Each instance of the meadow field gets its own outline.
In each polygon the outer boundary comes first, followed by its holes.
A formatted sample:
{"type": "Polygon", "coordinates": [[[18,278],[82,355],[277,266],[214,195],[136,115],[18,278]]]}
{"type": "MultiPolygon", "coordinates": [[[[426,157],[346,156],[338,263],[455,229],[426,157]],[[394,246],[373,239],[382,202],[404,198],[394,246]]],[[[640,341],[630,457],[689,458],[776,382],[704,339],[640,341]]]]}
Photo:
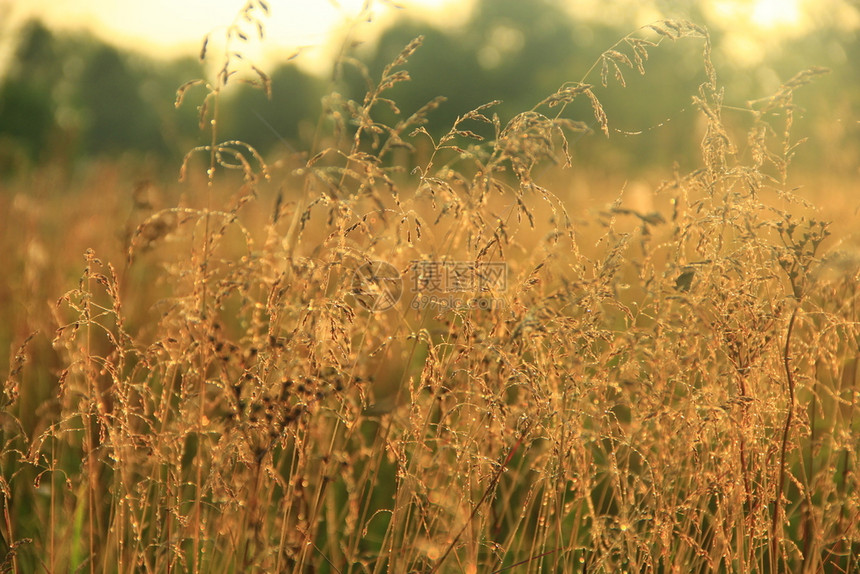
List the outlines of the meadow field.
{"type": "Polygon", "coordinates": [[[377,73],[344,55],[340,62],[368,80],[366,93],[354,99],[332,89],[305,150],[262,156],[252,142],[221,137],[221,102],[233,82],[271,90],[268,73],[243,56],[243,45],[265,29],[267,2],[251,0],[222,38],[223,52],[201,51],[214,75],[178,87],[176,107],[196,109],[204,142],[168,168],[131,156],[94,161],[73,173],[65,163],[46,164],[0,181],[0,342],[0,509],[0,572],[587,573],[860,573],[860,499],[857,454],[860,443],[860,253],[857,181],[792,165],[816,134],[799,133],[798,95],[828,74],[813,63],[786,78],[777,90],[748,103],[726,102],[707,28],[685,20],[659,20],[606,46],[592,67],[513,115],[500,115],[497,101],[459,111],[453,125],[430,125],[439,100],[404,110],[391,94],[410,78],[410,59],[424,49],[419,35],[377,73]],[[580,162],[578,150],[593,144],[610,148],[617,136],[599,90],[649,76],[650,57],[670,46],[697,57],[701,83],[687,97],[694,120],[683,136],[696,151],[696,165],[652,165],[632,176],[606,162],[580,162]]]}

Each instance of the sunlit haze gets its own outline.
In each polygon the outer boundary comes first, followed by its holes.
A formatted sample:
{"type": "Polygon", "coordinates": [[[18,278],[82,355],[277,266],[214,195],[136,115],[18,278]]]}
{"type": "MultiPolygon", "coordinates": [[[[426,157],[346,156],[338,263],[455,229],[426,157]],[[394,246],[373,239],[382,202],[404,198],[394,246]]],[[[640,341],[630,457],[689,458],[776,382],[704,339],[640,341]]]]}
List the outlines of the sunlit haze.
{"type": "Polygon", "coordinates": [[[757,0],[752,9],[751,20],[756,26],[765,29],[785,27],[793,28],[798,26],[803,20],[799,4],[797,0],[792,1],[780,0],[757,0]]]}
{"type": "MultiPolygon", "coordinates": [[[[0,19],[18,24],[32,17],[38,17],[53,29],[70,30],[84,29],[113,44],[167,58],[198,53],[202,40],[207,33],[230,24],[245,4],[244,0],[150,0],[146,2],[129,2],[113,0],[0,0],[0,19]]],[[[361,11],[365,0],[269,0],[271,12],[265,23],[267,35],[266,48],[270,55],[281,55],[303,50],[302,62],[312,67],[326,59],[327,41],[332,34],[352,21],[361,11]]],[[[467,13],[470,2],[446,0],[399,0],[395,2],[372,2],[372,17],[375,22],[390,20],[399,13],[411,13],[437,21],[442,18],[449,22],[462,21],[467,13]]]]}
{"type": "MultiPolygon", "coordinates": [[[[51,28],[63,30],[87,30],[110,43],[165,58],[197,53],[206,34],[230,24],[244,5],[244,0],[151,0],[147,2],[122,2],[115,0],[0,0],[0,33],[33,17],[41,18],[51,28]]],[[[767,45],[806,31],[816,12],[827,11],[833,18],[842,1],[786,0],[714,0],[702,4],[712,23],[725,27],[728,51],[737,62],[752,65],[760,61],[767,45]]],[[[267,34],[264,55],[277,60],[301,50],[300,64],[309,69],[317,69],[330,59],[331,37],[354,20],[367,0],[268,0],[272,12],[265,22],[267,34]]],[[[451,27],[465,21],[473,4],[471,0],[378,0],[371,2],[373,26],[367,29],[379,30],[384,23],[401,14],[425,18],[437,25],[451,27]]],[[[579,2],[576,9],[579,16],[610,17],[614,14],[638,14],[637,20],[657,18],[661,16],[652,3],[601,2],[579,2]]]]}

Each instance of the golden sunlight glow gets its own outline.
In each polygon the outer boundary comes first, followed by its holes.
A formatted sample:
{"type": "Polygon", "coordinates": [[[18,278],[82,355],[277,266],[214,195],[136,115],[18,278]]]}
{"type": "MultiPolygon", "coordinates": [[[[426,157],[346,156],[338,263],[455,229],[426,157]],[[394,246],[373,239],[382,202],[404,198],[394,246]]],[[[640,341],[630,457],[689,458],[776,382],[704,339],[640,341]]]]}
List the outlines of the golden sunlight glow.
{"type": "Polygon", "coordinates": [[[789,28],[794,28],[801,24],[803,17],[800,5],[798,0],[757,0],[754,4],[752,10],[750,20],[753,24],[762,29],[789,28]]]}
{"type": "Polygon", "coordinates": [[[781,34],[787,34],[801,31],[807,26],[804,0],[756,0],[751,2],[747,0],[714,0],[706,4],[710,13],[717,21],[725,22],[728,28],[744,28],[751,32],[777,32],[781,34]]]}
{"type": "Polygon", "coordinates": [[[805,0],[714,0],[705,5],[708,10],[710,19],[724,26],[724,34],[721,49],[735,62],[743,66],[754,66],[761,63],[770,49],[781,44],[791,37],[805,32],[810,24],[809,3],[805,0]]]}
{"type": "MultiPolygon", "coordinates": [[[[29,0],[11,4],[11,18],[18,23],[32,17],[39,17],[50,27],[64,30],[85,29],[105,40],[124,48],[131,48],[167,58],[198,53],[204,36],[230,24],[244,4],[245,0],[150,0],[146,2],[129,2],[113,0],[29,0]]],[[[326,59],[327,43],[331,36],[360,13],[367,0],[267,0],[272,12],[265,22],[267,35],[266,44],[267,52],[275,57],[295,52],[299,48],[308,49],[301,59],[311,66],[326,59]]],[[[452,0],[378,0],[372,3],[371,15],[375,23],[387,21],[401,13],[419,13],[438,23],[443,17],[449,22],[463,16],[464,8],[472,3],[452,0]]],[[[0,17],[10,13],[0,9],[0,17]]]]}

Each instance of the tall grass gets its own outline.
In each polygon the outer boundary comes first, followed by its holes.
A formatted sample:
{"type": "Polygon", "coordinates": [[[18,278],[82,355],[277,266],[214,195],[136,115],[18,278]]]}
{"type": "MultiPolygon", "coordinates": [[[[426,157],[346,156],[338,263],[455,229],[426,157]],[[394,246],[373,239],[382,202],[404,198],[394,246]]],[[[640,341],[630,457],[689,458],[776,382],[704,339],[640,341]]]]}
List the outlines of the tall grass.
{"type": "Polygon", "coordinates": [[[492,102],[463,114],[442,138],[426,127],[428,114],[441,100],[401,113],[388,90],[409,78],[406,65],[422,41],[418,37],[375,79],[344,54],[337,66],[356,65],[370,81],[363,101],[346,100],[332,87],[313,145],[272,198],[261,195],[273,173],[249,143],[218,139],[219,103],[228,84],[240,79],[269,89],[266,74],[235,55],[263,33],[267,3],[251,0],[227,32],[224,53],[216,55],[215,77],[183,85],[176,104],[200,95],[200,123],[210,142],[190,152],[181,169],[189,187],[180,204],[148,213],[130,236],[126,261],[105,261],[90,249],[80,283],[58,300],[55,348],[63,356],[55,396],[29,429],[19,422],[24,416],[27,340],[13,359],[2,397],[3,572],[854,572],[860,551],[856,456],[858,441],[858,265],[829,235],[828,226],[791,188],[793,94],[823,70],[802,71],[773,94],[735,112],[746,133],[728,127],[707,31],[686,21],[662,21],[631,34],[606,51],[580,81],[567,83],[533,108],[506,121],[494,114],[492,102]],[[701,166],[659,185],[657,212],[637,212],[620,197],[584,229],[561,193],[542,181],[541,168],[553,162],[577,170],[569,142],[593,130],[610,134],[610,121],[598,100],[599,87],[646,71],[648,54],[665,41],[683,41],[703,51],[703,83],[693,99],[702,117],[701,166]],[[463,306],[410,305],[437,292],[428,270],[479,270],[504,263],[506,282],[475,283],[455,291],[463,306]],[[382,260],[402,274],[402,297],[392,302],[394,276],[371,273],[382,260]],[[567,110],[586,100],[592,115],[571,119],[567,110]],[[263,220],[253,208],[260,204],[273,206],[263,220]]]}

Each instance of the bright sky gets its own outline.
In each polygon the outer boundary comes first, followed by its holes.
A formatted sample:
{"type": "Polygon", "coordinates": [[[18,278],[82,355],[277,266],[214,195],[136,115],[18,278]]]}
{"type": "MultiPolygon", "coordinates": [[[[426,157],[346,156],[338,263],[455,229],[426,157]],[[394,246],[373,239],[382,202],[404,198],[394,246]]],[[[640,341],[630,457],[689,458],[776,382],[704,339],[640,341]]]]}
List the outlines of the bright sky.
{"type": "MultiPolygon", "coordinates": [[[[169,57],[181,54],[198,54],[204,36],[209,32],[230,24],[245,4],[245,0],[149,0],[137,2],[128,0],[0,0],[0,20],[20,22],[37,15],[53,29],[86,29],[111,43],[169,57]]],[[[318,47],[304,52],[301,60],[309,60],[310,65],[325,58],[325,45],[332,32],[352,21],[360,13],[365,0],[266,0],[271,14],[263,21],[267,32],[266,49],[278,53],[293,53],[297,47],[318,47]]],[[[468,14],[469,0],[376,0],[371,3],[374,22],[385,21],[403,12],[419,14],[434,20],[462,21],[468,14]]]]}

